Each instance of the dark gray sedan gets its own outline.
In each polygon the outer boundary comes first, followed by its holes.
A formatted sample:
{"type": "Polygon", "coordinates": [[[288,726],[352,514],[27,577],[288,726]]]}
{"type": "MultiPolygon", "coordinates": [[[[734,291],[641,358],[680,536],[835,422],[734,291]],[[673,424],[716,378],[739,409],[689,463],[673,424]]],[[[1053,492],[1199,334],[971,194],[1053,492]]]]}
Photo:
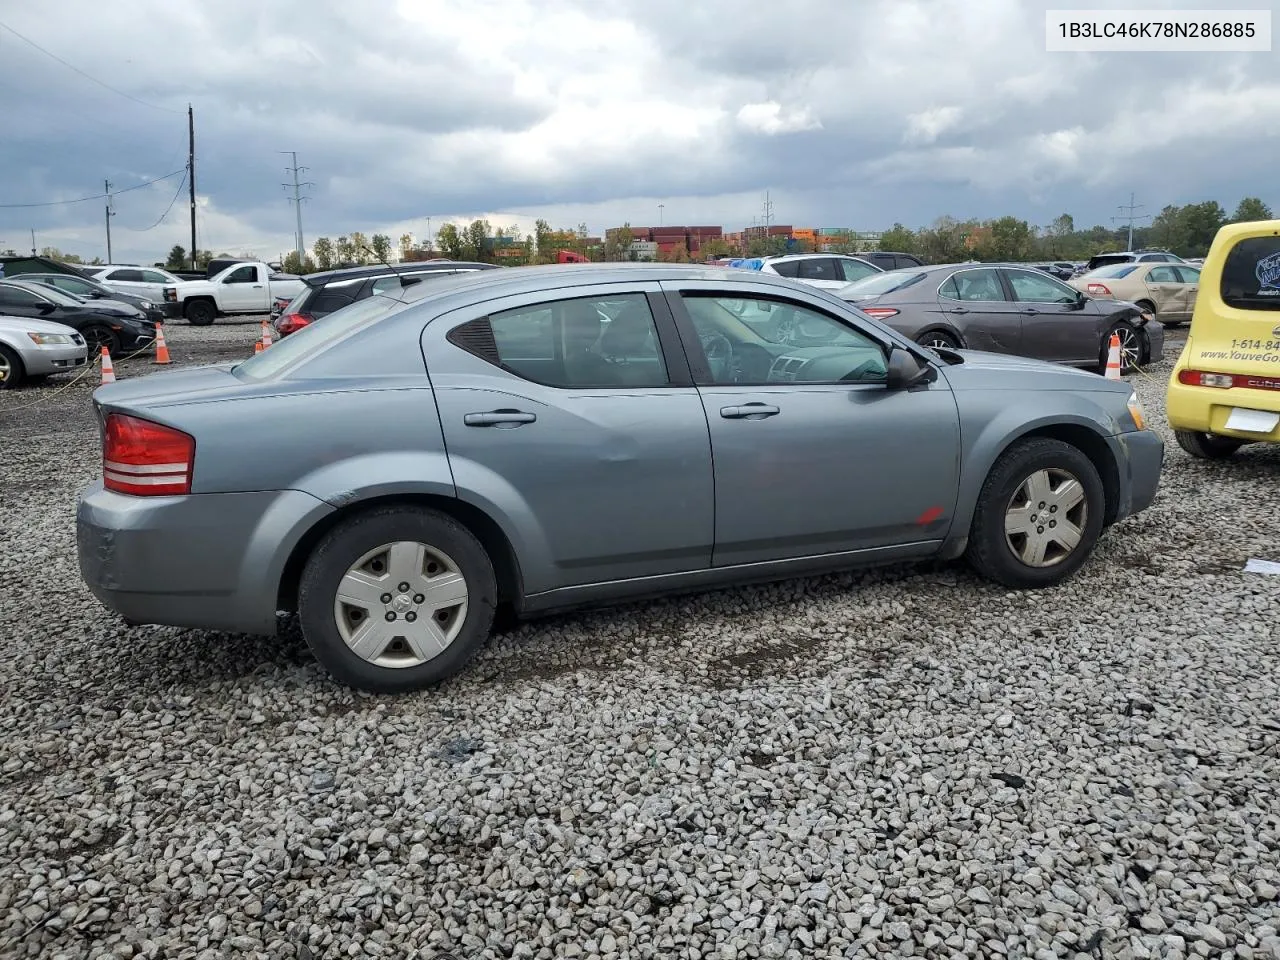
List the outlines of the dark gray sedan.
{"type": "Polygon", "coordinates": [[[838,296],[918,343],[933,348],[965,348],[1024,356],[1074,366],[1104,370],[1111,334],[1120,338],[1122,369],[1127,371],[1163,358],[1164,330],[1151,314],[1129,302],[1092,299],[1031,265],[967,263],[895,270],[856,281],[836,291],[838,296]]]}
{"type": "Polygon", "coordinates": [[[94,594],[129,621],[270,635],[280,612],[296,611],[306,641],[335,677],[383,692],[420,687],[459,671],[484,644],[499,605],[521,615],[754,579],[780,578],[865,564],[966,555],[981,574],[1013,588],[1045,587],[1061,582],[1085,562],[1104,529],[1152,503],[1164,453],[1128,384],[1067,368],[994,354],[927,351],[822,290],[766,273],[663,264],[589,264],[495,270],[386,290],[337,311],[242,362],[166,372],[105,385],[93,394],[103,442],[103,477],[83,492],[78,511],[79,568],[94,594]]]}

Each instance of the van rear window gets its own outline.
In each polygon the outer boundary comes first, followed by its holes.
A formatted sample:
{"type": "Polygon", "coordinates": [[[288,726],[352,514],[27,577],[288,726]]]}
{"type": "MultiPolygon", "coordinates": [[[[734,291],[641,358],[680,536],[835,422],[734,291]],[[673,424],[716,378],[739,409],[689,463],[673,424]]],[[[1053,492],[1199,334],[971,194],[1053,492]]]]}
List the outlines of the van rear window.
{"type": "Polygon", "coordinates": [[[1227,254],[1223,267],[1221,286],[1221,298],[1226,305],[1244,310],[1280,310],[1280,236],[1263,236],[1244,239],[1235,244],[1227,254]]]}

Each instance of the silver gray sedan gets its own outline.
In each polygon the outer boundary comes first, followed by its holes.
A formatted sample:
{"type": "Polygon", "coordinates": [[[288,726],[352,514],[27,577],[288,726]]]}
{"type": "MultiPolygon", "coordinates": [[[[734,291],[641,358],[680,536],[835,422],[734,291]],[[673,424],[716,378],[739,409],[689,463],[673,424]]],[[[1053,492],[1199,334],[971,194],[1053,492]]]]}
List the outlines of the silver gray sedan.
{"type": "Polygon", "coordinates": [[[32,318],[0,316],[0,389],[14,389],[25,383],[37,382],[53,374],[83,368],[87,362],[88,347],[84,338],[78,331],[62,324],[32,318]]]}
{"type": "Polygon", "coordinates": [[[886,562],[966,556],[983,575],[1014,588],[1050,587],[1077,571],[1106,527],[1149,506],[1159,483],[1164,448],[1127,384],[1061,366],[991,354],[932,352],[824,291],[761,273],[677,265],[601,264],[513,268],[394,289],[331,314],[248,360],[119,381],[93,393],[103,437],[103,477],[82,492],[78,510],[79,569],[96,596],[128,621],[270,635],[293,612],[317,657],[339,681],[380,692],[419,688],[459,671],[484,644],[499,605],[523,617],[582,605],[886,562]]]}

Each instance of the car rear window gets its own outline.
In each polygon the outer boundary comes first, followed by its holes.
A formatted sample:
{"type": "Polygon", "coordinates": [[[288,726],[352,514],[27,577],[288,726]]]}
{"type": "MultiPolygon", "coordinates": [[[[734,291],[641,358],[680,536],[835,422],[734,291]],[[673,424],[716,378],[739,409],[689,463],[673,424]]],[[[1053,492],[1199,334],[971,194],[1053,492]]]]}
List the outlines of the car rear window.
{"type": "Polygon", "coordinates": [[[1115,263],[1100,267],[1090,272],[1085,276],[1109,279],[1119,279],[1124,277],[1131,273],[1138,268],[1138,264],[1126,263],[1115,263]]]}
{"type": "Polygon", "coordinates": [[[915,284],[926,278],[926,273],[913,273],[907,270],[891,271],[875,274],[853,282],[839,289],[836,293],[843,298],[883,295],[915,284]]]}
{"type": "Polygon", "coordinates": [[[1220,289],[1223,302],[1227,305],[1238,309],[1271,311],[1280,310],[1280,236],[1263,236],[1243,239],[1234,245],[1225,258],[1220,289]]]}
{"type": "Polygon", "coordinates": [[[249,380],[263,380],[278,375],[286,369],[314,356],[336,341],[375,322],[387,314],[403,305],[400,301],[384,297],[372,297],[357,302],[334,312],[323,319],[305,326],[258,354],[234,366],[232,370],[236,375],[249,380]]]}
{"type": "Polygon", "coordinates": [[[1092,257],[1088,263],[1088,268],[1092,270],[1102,266],[1121,263],[1128,263],[1133,261],[1133,256],[1129,254],[1111,254],[1107,255],[1099,255],[1092,257]]]}

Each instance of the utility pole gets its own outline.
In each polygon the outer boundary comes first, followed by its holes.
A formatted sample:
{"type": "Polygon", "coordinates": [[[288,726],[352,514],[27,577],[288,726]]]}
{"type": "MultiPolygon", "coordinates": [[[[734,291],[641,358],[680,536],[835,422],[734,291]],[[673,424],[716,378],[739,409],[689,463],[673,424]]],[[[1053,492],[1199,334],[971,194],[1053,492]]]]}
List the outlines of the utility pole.
{"type": "Polygon", "coordinates": [[[32,256],[37,256],[37,247],[35,234],[34,227],[31,230],[31,236],[32,246],[31,248],[32,256]]]}
{"type": "Polygon", "coordinates": [[[1134,212],[1138,209],[1142,209],[1144,205],[1138,205],[1134,203],[1135,194],[1131,192],[1130,201],[1130,205],[1120,205],[1118,209],[1122,211],[1127,211],[1126,216],[1114,217],[1111,218],[1113,222],[1127,221],[1128,227],[1127,251],[1133,251],[1133,226],[1135,220],[1146,219],[1150,219],[1150,215],[1139,215],[1135,216],[1134,212]]]}
{"type": "MultiPolygon", "coordinates": [[[[293,174],[292,184],[293,194],[291,201],[295,205],[296,223],[295,245],[300,269],[305,255],[305,246],[302,227],[301,204],[306,198],[301,195],[300,191],[303,186],[315,186],[312,182],[299,183],[299,173],[310,168],[298,166],[296,151],[280,151],[280,153],[290,155],[292,159],[292,166],[285,169],[293,174]]],[[[290,184],[283,185],[287,190],[290,184]]]]}
{"type": "Polygon", "coordinates": [[[659,220],[660,228],[663,224],[663,216],[664,206],[663,202],[658,204],[659,220]]]}
{"type": "Polygon", "coordinates": [[[105,219],[106,229],[106,236],[107,264],[112,263],[112,252],[110,222],[111,217],[115,215],[112,208],[111,185],[109,181],[104,181],[106,197],[105,219]]]}
{"type": "Polygon", "coordinates": [[[767,190],[765,200],[763,206],[763,214],[762,219],[765,235],[767,236],[770,223],[772,219],[773,205],[769,197],[769,193],[767,190]]]}
{"type": "Polygon", "coordinates": [[[195,144],[193,110],[189,103],[188,113],[189,129],[189,150],[188,169],[189,191],[191,246],[190,253],[192,270],[198,270],[197,259],[196,202],[195,144]]]}

